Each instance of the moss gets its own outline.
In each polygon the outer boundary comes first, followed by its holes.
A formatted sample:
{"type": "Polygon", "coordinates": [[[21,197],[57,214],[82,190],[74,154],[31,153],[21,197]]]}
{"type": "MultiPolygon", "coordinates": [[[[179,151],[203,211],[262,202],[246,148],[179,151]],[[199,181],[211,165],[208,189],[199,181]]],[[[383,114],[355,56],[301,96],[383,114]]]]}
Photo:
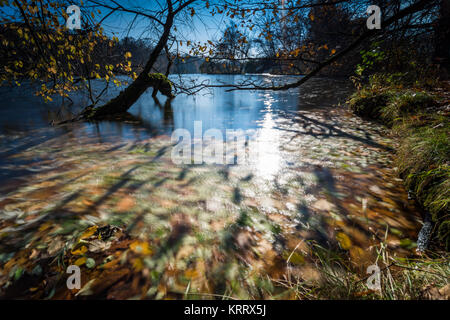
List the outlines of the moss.
{"type": "Polygon", "coordinates": [[[149,73],[148,75],[150,79],[154,80],[155,81],[159,81],[167,83],[170,87],[172,87],[172,83],[168,78],[168,77],[161,73],[149,73]]]}
{"type": "Polygon", "coordinates": [[[172,92],[173,86],[172,82],[168,79],[168,77],[163,74],[159,73],[149,73],[148,75],[151,82],[156,84],[155,88],[156,88],[163,94],[169,97],[173,97],[172,92]]]}

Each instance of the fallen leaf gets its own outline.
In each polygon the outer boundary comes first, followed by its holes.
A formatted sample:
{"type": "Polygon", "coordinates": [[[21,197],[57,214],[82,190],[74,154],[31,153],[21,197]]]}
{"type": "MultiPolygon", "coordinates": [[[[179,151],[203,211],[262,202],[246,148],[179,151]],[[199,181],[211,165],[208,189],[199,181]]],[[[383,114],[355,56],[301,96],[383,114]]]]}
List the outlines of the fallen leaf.
{"type": "Polygon", "coordinates": [[[336,235],[336,238],[342,248],[342,249],[347,250],[352,246],[352,242],[351,240],[345,233],[341,232],[336,235]]]}
{"type": "Polygon", "coordinates": [[[78,259],[73,263],[77,266],[81,266],[85,264],[87,259],[86,257],[82,257],[78,259]]]}
{"type": "Polygon", "coordinates": [[[93,226],[84,231],[82,235],[81,234],[80,239],[86,239],[92,236],[97,231],[98,227],[97,226],[93,226]]]}
{"type": "Polygon", "coordinates": [[[96,264],[94,259],[90,258],[89,257],[86,261],[86,267],[90,269],[91,269],[96,266],[94,265],[96,264]]]}
{"type": "Polygon", "coordinates": [[[119,201],[119,202],[117,205],[117,207],[118,211],[122,212],[127,211],[132,208],[135,204],[135,200],[130,196],[128,196],[119,201]]]}
{"type": "Polygon", "coordinates": [[[81,255],[85,254],[88,250],[86,246],[81,246],[81,247],[75,250],[72,250],[71,254],[72,253],[74,255],[81,255]]]}
{"type": "Polygon", "coordinates": [[[130,244],[130,248],[133,252],[144,255],[149,255],[153,252],[152,251],[147,242],[137,240],[130,244]]]}

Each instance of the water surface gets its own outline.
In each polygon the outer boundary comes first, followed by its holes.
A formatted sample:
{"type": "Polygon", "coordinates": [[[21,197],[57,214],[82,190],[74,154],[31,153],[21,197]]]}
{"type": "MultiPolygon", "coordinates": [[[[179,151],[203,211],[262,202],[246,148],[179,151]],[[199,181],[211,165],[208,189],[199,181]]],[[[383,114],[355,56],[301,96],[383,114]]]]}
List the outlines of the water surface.
{"type": "MultiPolygon", "coordinates": [[[[121,228],[133,239],[83,253],[95,260],[97,266],[86,271],[91,278],[103,273],[123,280],[107,285],[108,297],[129,297],[139,295],[154,297],[178,297],[188,289],[193,293],[225,294],[242,298],[266,298],[282,289],[277,287],[290,276],[303,281],[320,281],[321,273],[316,269],[318,248],[330,250],[344,259],[350,267],[365,275],[365,267],[375,262],[378,248],[382,242],[400,256],[411,254],[415,246],[414,239],[419,227],[419,215],[407,198],[401,182],[396,176],[391,156],[395,143],[386,136],[380,126],[366,122],[350,114],[342,103],[352,88],[346,82],[327,79],[314,79],[301,87],[285,92],[226,92],[222,88],[194,96],[178,96],[169,104],[162,96],[156,102],[147,91],[122,119],[90,123],[77,123],[54,127],[47,125],[57,111],[57,105],[46,105],[17,88],[7,91],[3,87],[0,111],[0,239],[0,253],[7,253],[13,263],[0,264],[0,270],[9,273],[19,265],[32,270],[38,261],[61,254],[67,263],[79,262],[78,252],[64,253],[63,247],[72,245],[89,226],[115,225],[121,228]],[[182,127],[193,133],[194,121],[202,121],[203,129],[240,129],[251,133],[250,149],[256,142],[259,147],[258,156],[240,165],[175,165],[171,160],[171,132],[182,127]],[[137,240],[145,250],[135,250],[137,240]]],[[[215,76],[195,75],[213,82],[230,82],[241,76],[215,76]]],[[[59,297],[70,298],[72,294],[56,286],[59,297]]],[[[35,297],[46,296],[45,287],[37,287],[35,297]]]]}

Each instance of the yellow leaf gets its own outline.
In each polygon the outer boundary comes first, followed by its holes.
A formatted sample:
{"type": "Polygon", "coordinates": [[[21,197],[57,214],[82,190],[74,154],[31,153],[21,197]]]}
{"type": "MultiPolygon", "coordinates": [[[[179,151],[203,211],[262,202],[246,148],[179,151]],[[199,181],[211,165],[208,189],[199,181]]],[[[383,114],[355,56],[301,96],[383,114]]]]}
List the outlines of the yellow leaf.
{"type": "Polygon", "coordinates": [[[310,16],[311,21],[314,21],[315,17],[312,13],[310,16]]]}
{"type": "Polygon", "coordinates": [[[81,255],[85,254],[88,250],[86,246],[83,246],[78,249],[72,251],[71,253],[74,255],[81,255]]]}
{"type": "Polygon", "coordinates": [[[98,227],[97,226],[93,226],[89,228],[85,231],[83,233],[80,237],[80,239],[85,239],[90,237],[97,231],[98,227]]]}
{"type": "Polygon", "coordinates": [[[43,231],[47,229],[53,225],[53,223],[49,221],[43,224],[39,227],[39,231],[43,231]]]}
{"type": "Polygon", "coordinates": [[[153,252],[152,251],[150,248],[148,243],[143,241],[142,241],[137,240],[130,244],[130,248],[133,252],[144,255],[149,255],[153,252]]]}
{"type": "Polygon", "coordinates": [[[136,272],[137,271],[141,271],[143,268],[144,267],[143,262],[141,258],[137,258],[133,260],[133,266],[136,272]]]}
{"type": "Polygon", "coordinates": [[[336,236],[336,240],[337,239],[339,243],[342,248],[342,249],[347,250],[352,246],[352,242],[350,238],[344,233],[343,232],[339,232],[336,236]]]}
{"type": "Polygon", "coordinates": [[[187,269],[185,272],[185,277],[190,279],[197,278],[198,276],[198,272],[194,269],[187,269]]]}
{"type": "Polygon", "coordinates": [[[86,257],[82,257],[78,259],[77,259],[74,264],[78,266],[80,266],[84,265],[87,259],[86,257]]]}

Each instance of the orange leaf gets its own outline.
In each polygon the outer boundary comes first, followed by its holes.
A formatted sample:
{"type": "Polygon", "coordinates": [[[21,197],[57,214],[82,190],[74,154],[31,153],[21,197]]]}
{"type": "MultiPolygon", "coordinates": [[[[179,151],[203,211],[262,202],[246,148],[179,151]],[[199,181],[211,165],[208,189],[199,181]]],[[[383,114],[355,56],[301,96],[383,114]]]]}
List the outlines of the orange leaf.
{"type": "Polygon", "coordinates": [[[78,249],[72,251],[71,253],[74,255],[82,255],[88,251],[87,247],[85,246],[83,246],[78,249]]]}
{"type": "Polygon", "coordinates": [[[130,244],[130,248],[133,252],[144,255],[149,255],[153,252],[152,251],[147,242],[137,240],[130,244]]]}
{"type": "Polygon", "coordinates": [[[135,202],[133,198],[129,196],[128,196],[124,198],[117,204],[118,211],[126,211],[132,208],[135,204],[135,202]]]}

